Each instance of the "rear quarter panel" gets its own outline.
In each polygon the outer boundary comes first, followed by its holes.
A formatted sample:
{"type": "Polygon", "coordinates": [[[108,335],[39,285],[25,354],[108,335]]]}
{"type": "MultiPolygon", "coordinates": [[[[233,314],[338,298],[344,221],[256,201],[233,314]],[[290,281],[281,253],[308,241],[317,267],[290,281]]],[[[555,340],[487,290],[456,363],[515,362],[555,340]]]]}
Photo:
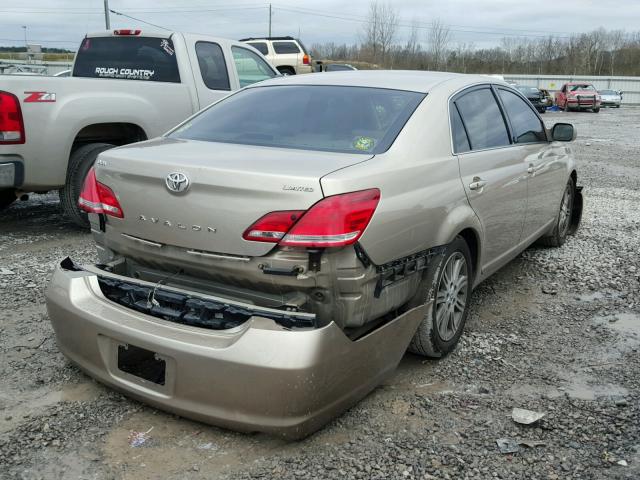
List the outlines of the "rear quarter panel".
{"type": "Polygon", "coordinates": [[[423,100],[388,151],[356,165],[328,174],[321,181],[324,194],[329,195],[371,188],[380,188],[381,199],[373,218],[360,241],[370,258],[378,265],[432,247],[449,243],[463,228],[472,228],[480,235],[479,221],[467,201],[459,174],[458,159],[451,152],[447,97],[444,93],[434,92],[423,100]]]}

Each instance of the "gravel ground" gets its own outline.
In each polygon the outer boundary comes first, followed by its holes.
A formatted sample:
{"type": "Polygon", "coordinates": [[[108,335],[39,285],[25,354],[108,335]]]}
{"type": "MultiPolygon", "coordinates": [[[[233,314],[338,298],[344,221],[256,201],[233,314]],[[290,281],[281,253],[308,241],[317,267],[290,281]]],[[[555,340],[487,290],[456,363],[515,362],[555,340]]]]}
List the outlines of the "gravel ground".
{"type": "Polygon", "coordinates": [[[324,429],[304,441],[287,443],[269,436],[238,434],[179,418],[137,403],[96,383],[68,363],[58,351],[47,316],[42,292],[55,263],[67,255],[84,262],[92,261],[95,252],[89,235],[74,228],[59,215],[56,195],[40,195],[0,213],[0,478],[173,479],[335,478],[422,479],[510,478],[529,479],[640,479],[640,279],[640,191],[637,180],[640,176],[640,108],[625,108],[594,113],[547,113],[546,122],[571,121],[580,133],[575,145],[579,168],[579,182],[585,186],[585,211],[582,229],[560,249],[531,248],[476,289],[464,338],[453,354],[435,363],[407,354],[394,377],[324,429]],[[514,406],[547,413],[537,424],[526,426],[515,423],[510,416],[514,406]],[[500,453],[495,440],[504,438],[530,443],[512,454],[500,453]],[[138,447],[130,446],[137,432],[147,440],[138,447]]]}

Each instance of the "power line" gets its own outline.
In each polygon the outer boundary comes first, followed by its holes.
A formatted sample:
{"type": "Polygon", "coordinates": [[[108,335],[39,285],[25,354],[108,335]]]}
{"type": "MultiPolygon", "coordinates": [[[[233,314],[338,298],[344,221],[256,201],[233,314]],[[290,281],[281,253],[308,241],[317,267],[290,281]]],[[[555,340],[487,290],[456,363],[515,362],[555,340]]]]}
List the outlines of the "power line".
{"type": "MultiPolygon", "coordinates": [[[[519,29],[503,27],[499,27],[501,32],[507,30],[507,31],[526,32],[549,34],[558,34],[569,35],[574,32],[567,32],[526,29],[519,29]]],[[[299,10],[311,13],[312,14],[329,14],[325,11],[295,6],[285,4],[281,4],[280,8],[287,8],[299,10]]],[[[480,27],[467,25],[453,24],[447,24],[448,27],[457,27],[469,29],[490,29],[497,30],[497,27],[480,27]]],[[[340,13],[339,17],[347,17],[366,23],[367,19],[363,18],[361,15],[344,13],[340,13]]],[[[430,22],[418,21],[412,18],[412,23],[415,23],[428,26],[426,28],[432,28],[430,22]]],[[[403,24],[404,27],[412,25],[407,24],[403,24]]]]}
{"type": "MultiPolygon", "coordinates": [[[[296,8],[292,8],[277,6],[275,9],[283,11],[317,16],[342,20],[365,24],[372,23],[367,19],[361,18],[353,18],[337,15],[322,13],[311,12],[302,10],[296,8]]],[[[521,34],[498,31],[491,32],[476,30],[466,30],[449,28],[450,31],[458,33],[467,33],[497,35],[523,37],[529,37],[548,38],[548,35],[521,34]]],[[[430,26],[417,24],[414,25],[397,22],[393,25],[403,28],[416,28],[428,30],[434,29],[430,26]]],[[[565,36],[556,36],[559,38],[569,38],[565,36]]]]}
{"type": "Polygon", "coordinates": [[[109,11],[117,15],[122,16],[153,26],[164,30],[171,31],[172,29],[161,26],[132,16],[110,9],[109,11]]]}

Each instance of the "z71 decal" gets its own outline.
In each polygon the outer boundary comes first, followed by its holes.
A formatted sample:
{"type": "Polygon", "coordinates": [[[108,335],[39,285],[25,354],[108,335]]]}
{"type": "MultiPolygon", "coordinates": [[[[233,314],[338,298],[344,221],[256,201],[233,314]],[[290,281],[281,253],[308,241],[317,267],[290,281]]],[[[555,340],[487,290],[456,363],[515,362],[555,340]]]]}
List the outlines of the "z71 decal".
{"type": "Polygon", "coordinates": [[[45,102],[56,102],[56,94],[48,92],[23,92],[28,95],[24,100],[24,103],[45,102]]]}

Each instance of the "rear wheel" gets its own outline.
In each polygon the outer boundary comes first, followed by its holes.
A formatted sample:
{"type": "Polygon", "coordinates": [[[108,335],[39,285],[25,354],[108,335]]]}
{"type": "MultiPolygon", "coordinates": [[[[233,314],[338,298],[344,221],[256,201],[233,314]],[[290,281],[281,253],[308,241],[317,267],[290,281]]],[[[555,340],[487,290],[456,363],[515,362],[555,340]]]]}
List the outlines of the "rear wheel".
{"type": "Polygon", "coordinates": [[[291,67],[278,67],[278,69],[282,75],[287,76],[296,74],[295,70],[291,67]]]}
{"type": "Polygon", "coordinates": [[[89,225],[87,214],[78,207],[78,198],[83,186],[85,178],[89,170],[93,165],[99,153],[114,147],[116,145],[104,143],[92,143],[77,148],[72,154],[69,161],[65,186],[59,191],[59,195],[62,209],[66,216],[78,226],[85,227],[89,225]]]}
{"type": "Polygon", "coordinates": [[[473,272],[470,252],[467,244],[461,236],[457,238],[449,245],[439,265],[433,273],[423,282],[421,294],[425,295],[431,291],[435,292],[430,314],[426,314],[409,346],[409,351],[424,356],[436,358],[442,357],[454,349],[463,331],[468,313],[468,306],[471,295],[473,272]]]}
{"type": "Polygon", "coordinates": [[[599,113],[600,109],[601,108],[594,108],[593,111],[595,113],[599,113]]]}
{"type": "Polygon", "coordinates": [[[16,200],[16,196],[13,190],[0,190],[0,210],[2,210],[8,207],[16,200]]]}
{"type": "Polygon", "coordinates": [[[575,193],[575,187],[573,179],[571,177],[566,185],[561,202],[559,211],[553,228],[551,232],[539,240],[542,245],[550,247],[559,247],[563,245],[570,230],[575,193]]]}

